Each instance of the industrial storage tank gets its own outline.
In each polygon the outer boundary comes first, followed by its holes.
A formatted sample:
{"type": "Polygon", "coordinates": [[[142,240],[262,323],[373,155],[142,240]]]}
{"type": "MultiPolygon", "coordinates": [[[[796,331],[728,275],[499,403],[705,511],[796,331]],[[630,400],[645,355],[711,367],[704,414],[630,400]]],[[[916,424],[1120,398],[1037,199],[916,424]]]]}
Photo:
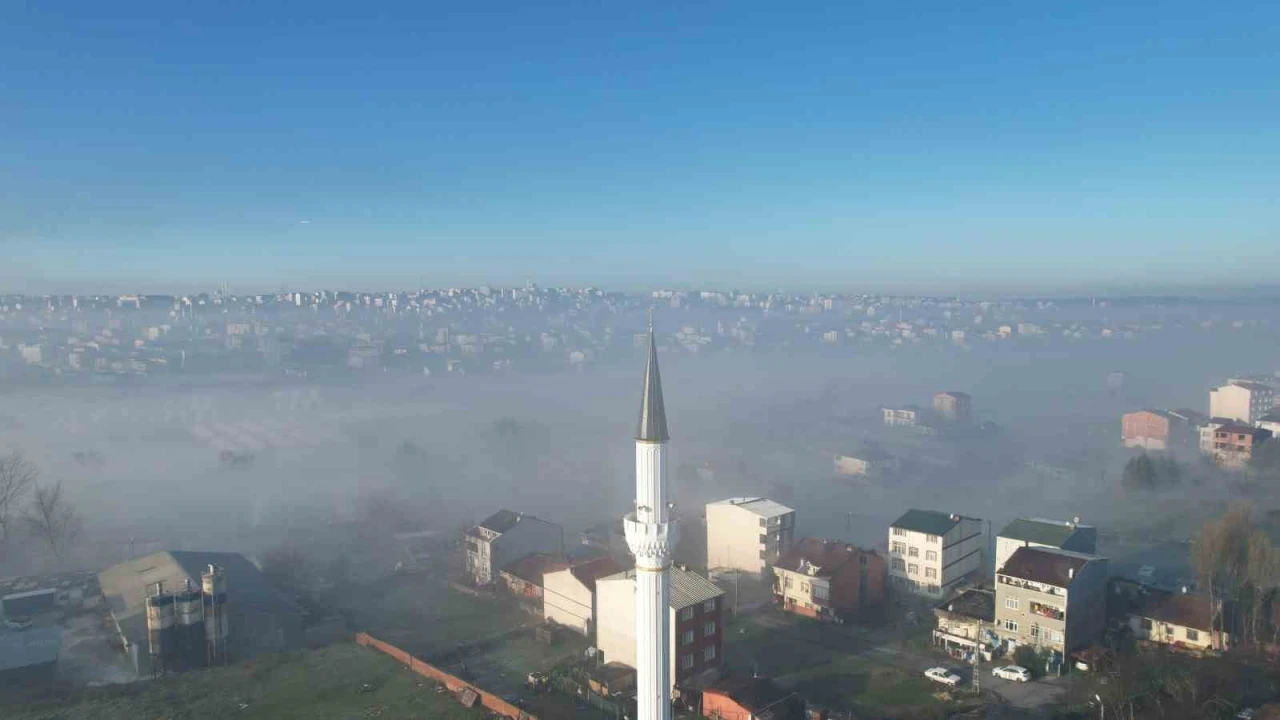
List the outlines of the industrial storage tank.
{"type": "Polygon", "coordinates": [[[174,595],[164,592],[162,586],[157,585],[155,593],[147,597],[145,605],[149,647],[151,673],[158,676],[171,669],[175,648],[175,626],[174,595]]]}
{"type": "Polygon", "coordinates": [[[221,565],[210,564],[207,571],[202,575],[202,581],[204,612],[204,624],[208,663],[212,665],[225,663],[228,658],[228,643],[230,632],[230,623],[227,608],[227,582],[225,570],[221,565]]]}
{"type": "Polygon", "coordinates": [[[189,578],[183,590],[174,593],[174,600],[176,623],[175,639],[176,643],[175,653],[177,669],[184,670],[202,667],[207,663],[207,655],[202,598],[202,593],[193,587],[189,578]]]}

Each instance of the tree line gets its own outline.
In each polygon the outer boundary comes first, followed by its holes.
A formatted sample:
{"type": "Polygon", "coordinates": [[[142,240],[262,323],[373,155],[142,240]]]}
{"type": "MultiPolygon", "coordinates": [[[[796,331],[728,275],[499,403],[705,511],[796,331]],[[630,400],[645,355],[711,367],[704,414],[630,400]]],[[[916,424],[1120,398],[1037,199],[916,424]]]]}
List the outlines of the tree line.
{"type": "Polygon", "coordinates": [[[66,495],[61,480],[50,483],[41,482],[38,468],[17,451],[0,457],[0,550],[7,552],[13,540],[24,534],[45,546],[57,561],[61,561],[82,534],[83,522],[66,495]]]}
{"type": "Polygon", "coordinates": [[[1212,613],[1211,621],[1214,634],[1226,633],[1231,636],[1233,645],[1255,647],[1280,643],[1280,624],[1272,621],[1280,591],[1280,550],[1274,547],[1268,534],[1255,525],[1251,507],[1237,504],[1221,517],[1207,521],[1192,542],[1192,564],[1203,592],[1207,595],[1212,613]]]}

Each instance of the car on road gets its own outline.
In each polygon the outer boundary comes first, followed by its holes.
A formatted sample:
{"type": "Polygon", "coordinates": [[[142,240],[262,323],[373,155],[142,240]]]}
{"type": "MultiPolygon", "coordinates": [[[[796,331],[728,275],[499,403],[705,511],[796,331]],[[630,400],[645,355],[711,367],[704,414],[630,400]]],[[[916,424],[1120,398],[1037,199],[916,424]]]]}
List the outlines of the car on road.
{"type": "Polygon", "coordinates": [[[1014,665],[995,667],[992,672],[993,676],[1004,679],[1019,682],[1026,682],[1031,680],[1031,673],[1025,668],[1014,665]]]}
{"type": "Polygon", "coordinates": [[[961,681],[960,677],[944,667],[935,667],[924,671],[924,676],[933,681],[953,687],[958,686],[961,681]]]}

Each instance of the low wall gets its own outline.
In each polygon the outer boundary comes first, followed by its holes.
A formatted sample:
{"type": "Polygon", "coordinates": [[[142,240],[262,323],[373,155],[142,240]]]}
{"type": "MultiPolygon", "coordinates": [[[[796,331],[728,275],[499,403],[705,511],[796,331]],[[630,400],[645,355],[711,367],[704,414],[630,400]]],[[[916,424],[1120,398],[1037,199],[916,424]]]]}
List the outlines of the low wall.
{"type": "Polygon", "coordinates": [[[450,691],[455,692],[467,687],[477,693],[483,706],[492,711],[507,718],[527,718],[527,720],[537,720],[534,716],[530,715],[499,697],[466,682],[430,664],[418,659],[401,649],[377,639],[365,633],[357,633],[355,639],[358,644],[371,647],[393,658],[409,667],[412,671],[441,683],[450,691]]]}

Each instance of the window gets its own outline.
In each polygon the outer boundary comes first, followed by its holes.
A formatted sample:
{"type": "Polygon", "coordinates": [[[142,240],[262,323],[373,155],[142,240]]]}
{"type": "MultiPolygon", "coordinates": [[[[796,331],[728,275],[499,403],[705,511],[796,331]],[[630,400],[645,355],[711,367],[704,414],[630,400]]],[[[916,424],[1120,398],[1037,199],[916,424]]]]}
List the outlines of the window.
{"type": "Polygon", "coordinates": [[[1017,632],[1019,628],[1018,622],[1011,620],[1006,619],[1001,622],[1006,630],[1012,632],[1017,632]]]}
{"type": "Polygon", "coordinates": [[[908,574],[913,575],[917,575],[919,572],[919,568],[917,564],[908,564],[908,574]]]}
{"type": "Polygon", "coordinates": [[[829,591],[827,587],[818,585],[813,586],[812,598],[816,601],[825,601],[829,599],[829,591]]]}
{"type": "Polygon", "coordinates": [[[679,616],[679,620],[690,620],[693,618],[694,610],[692,606],[681,609],[679,616]]]}
{"type": "Polygon", "coordinates": [[[1197,630],[1189,628],[1187,628],[1185,632],[1187,641],[1199,642],[1199,635],[1197,630]]]}
{"type": "Polygon", "coordinates": [[[1039,626],[1033,626],[1030,630],[1030,637],[1035,638],[1040,638],[1040,630],[1039,626]]]}
{"type": "Polygon", "coordinates": [[[940,537],[935,535],[926,535],[926,542],[932,544],[938,544],[940,540],[940,537]]]}
{"type": "Polygon", "coordinates": [[[893,536],[905,536],[906,532],[903,528],[894,527],[890,529],[893,536]]]}
{"type": "Polygon", "coordinates": [[[937,568],[927,567],[925,570],[925,574],[926,578],[937,579],[937,568]]]}
{"type": "Polygon", "coordinates": [[[715,659],[717,655],[717,650],[716,646],[713,645],[705,647],[703,653],[704,661],[711,661],[715,659]]]}
{"type": "Polygon", "coordinates": [[[716,622],[708,622],[704,624],[703,633],[704,637],[709,637],[715,635],[716,631],[716,622]]]}
{"type": "Polygon", "coordinates": [[[941,590],[940,586],[935,584],[931,584],[927,586],[927,591],[931,594],[936,595],[940,594],[941,590]]]}
{"type": "Polygon", "coordinates": [[[1140,618],[1140,626],[1142,630],[1148,631],[1152,630],[1153,625],[1151,620],[1146,618],[1140,618]]]}
{"type": "Polygon", "coordinates": [[[716,607],[716,598],[711,598],[713,599],[709,599],[703,603],[703,608],[704,612],[713,612],[716,607]]]}
{"type": "Polygon", "coordinates": [[[1062,632],[1058,631],[1052,631],[1051,636],[1052,642],[1056,644],[1062,644],[1064,640],[1064,636],[1062,632]]]}
{"type": "Polygon", "coordinates": [[[1006,609],[1017,610],[1020,608],[1020,600],[1015,597],[1005,597],[1005,605],[1006,609]]]}
{"type": "Polygon", "coordinates": [[[681,639],[681,645],[687,645],[693,643],[694,639],[694,630],[690,629],[683,632],[681,639]]]}
{"type": "Polygon", "coordinates": [[[919,557],[919,549],[913,546],[908,549],[908,556],[914,558],[919,557]]]}
{"type": "Polygon", "coordinates": [[[761,533],[759,536],[759,544],[763,544],[767,543],[768,539],[768,535],[765,533],[761,533]]]}
{"type": "Polygon", "coordinates": [[[694,655],[690,653],[681,656],[681,669],[686,670],[692,669],[694,666],[694,655]]]}
{"type": "Polygon", "coordinates": [[[931,561],[936,562],[938,559],[938,553],[935,551],[929,550],[931,551],[926,551],[926,561],[931,561]]]}
{"type": "Polygon", "coordinates": [[[904,554],[906,550],[906,545],[902,542],[893,542],[891,545],[891,552],[894,554],[904,554]]]}
{"type": "Polygon", "coordinates": [[[763,528],[767,528],[767,519],[763,518],[760,518],[759,522],[759,526],[763,528]]]}
{"type": "Polygon", "coordinates": [[[892,558],[892,567],[894,570],[903,571],[905,568],[905,561],[900,558],[892,558]]]}

